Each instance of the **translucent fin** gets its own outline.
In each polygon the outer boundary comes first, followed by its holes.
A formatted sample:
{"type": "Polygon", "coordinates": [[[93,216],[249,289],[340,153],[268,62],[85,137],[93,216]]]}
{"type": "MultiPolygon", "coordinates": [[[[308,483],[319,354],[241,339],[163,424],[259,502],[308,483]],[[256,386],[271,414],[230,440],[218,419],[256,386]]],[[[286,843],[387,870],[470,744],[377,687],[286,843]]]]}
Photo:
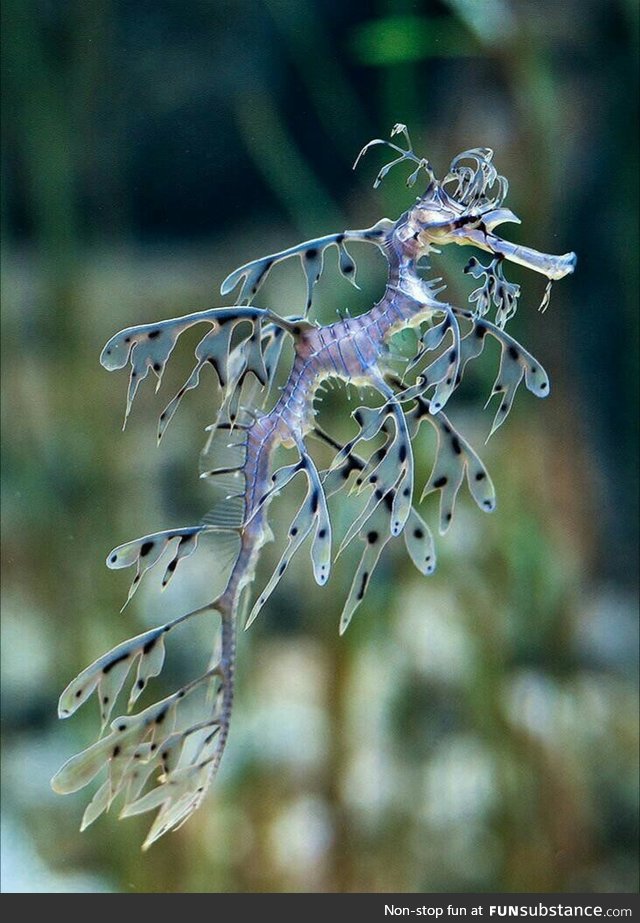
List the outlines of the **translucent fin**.
{"type": "Polygon", "coordinates": [[[234,422],[233,424],[217,423],[210,431],[205,444],[200,454],[199,463],[200,477],[208,479],[215,486],[236,485],[241,492],[244,488],[244,478],[243,471],[246,461],[246,429],[234,422]]]}
{"type": "Polygon", "coordinates": [[[163,531],[147,535],[119,546],[111,551],[106,560],[107,566],[111,569],[118,569],[131,566],[135,564],[137,568],[125,603],[125,607],[136,591],[144,574],[155,565],[169,548],[173,548],[174,554],[168,565],[162,585],[166,586],[180,561],[193,553],[196,549],[199,535],[213,526],[209,524],[163,531]]]}
{"type": "Polygon", "coordinates": [[[245,502],[243,497],[231,497],[217,503],[203,518],[203,524],[213,529],[228,530],[232,532],[238,530],[244,525],[245,509],[245,502]]]}

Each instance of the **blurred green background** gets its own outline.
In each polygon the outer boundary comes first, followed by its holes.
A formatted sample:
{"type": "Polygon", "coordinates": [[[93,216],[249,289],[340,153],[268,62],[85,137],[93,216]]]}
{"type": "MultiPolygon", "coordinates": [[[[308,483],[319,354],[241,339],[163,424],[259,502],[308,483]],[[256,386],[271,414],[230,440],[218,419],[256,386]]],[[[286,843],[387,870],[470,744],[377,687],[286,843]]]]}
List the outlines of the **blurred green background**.
{"type": "MultiPolygon", "coordinates": [[[[637,2],[631,0],[190,0],[4,0],[3,7],[3,671],[3,887],[5,891],[634,891],[637,887],[637,195],[637,2]],[[108,573],[102,562],[112,546],[149,531],[197,521],[212,499],[197,477],[197,454],[217,401],[212,375],[185,401],[160,450],[154,449],[156,416],[192,366],[189,344],[176,351],[159,398],[146,386],[122,434],[126,375],[108,375],[97,363],[101,346],[118,328],[216,305],[220,281],[238,264],[309,237],[396,217],[413,201],[401,169],[374,192],[370,185],[385,157],[373,151],[354,174],[350,164],[365,141],[387,134],[397,120],[409,124],[415,147],[443,175],[452,156],[467,147],[490,145],[512,188],[508,203],[524,221],[511,238],[553,253],[577,250],[578,272],[555,286],[547,314],[536,313],[545,281],[511,271],[525,289],[512,331],[552,375],[552,396],[544,403],[521,391],[507,425],[482,449],[493,412],[481,411],[498,363],[488,349],[449,412],[487,462],[498,491],[498,510],[489,518],[463,498],[448,536],[438,541],[439,567],[429,580],[415,572],[399,541],[388,547],[366,600],[343,640],[336,627],[355,561],[346,555],[323,591],[313,584],[307,555],[301,555],[255,626],[240,638],[237,705],[222,769],[203,809],[143,856],[138,849],[150,818],[118,822],[115,811],[80,835],[85,793],[61,799],[49,790],[49,778],[65,758],[90,743],[98,727],[93,702],[66,724],[56,720],[56,697],[71,677],[112,644],[208,598],[212,566],[194,556],[163,597],[153,577],[121,616],[129,575],[108,573]]],[[[331,257],[317,291],[318,318],[331,321],[337,307],[364,311],[381,293],[383,261],[356,247],[362,292],[334,279],[331,257]]],[[[273,272],[260,303],[290,313],[302,305],[302,275],[295,265],[273,272]]],[[[346,434],[350,406],[337,390],[323,404],[325,425],[346,434]]],[[[463,303],[470,289],[459,259],[442,254],[451,298],[463,303]]],[[[426,436],[417,454],[422,483],[429,473],[434,446],[426,436]]],[[[274,527],[287,525],[294,501],[283,498],[273,509],[274,527]]],[[[258,576],[264,584],[278,550],[269,545],[258,576]]],[[[434,498],[422,510],[435,528],[434,498]]],[[[171,671],[155,687],[170,690],[171,671]]]]}

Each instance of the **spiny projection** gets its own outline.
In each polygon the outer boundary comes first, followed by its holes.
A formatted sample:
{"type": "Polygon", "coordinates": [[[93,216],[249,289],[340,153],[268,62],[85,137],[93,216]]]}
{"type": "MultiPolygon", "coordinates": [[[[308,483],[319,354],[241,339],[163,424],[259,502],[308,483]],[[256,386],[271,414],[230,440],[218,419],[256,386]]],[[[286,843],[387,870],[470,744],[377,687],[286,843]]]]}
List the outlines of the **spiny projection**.
{"type": "Polygon", "coordinates": [[[505,260],[517,263],[548,277],[542,308],[547,307],[551,282],[574,271],[575,253],[552,256],[507,241],[494,234],[498,224],[520,221],[504,204],[508,181],[497,173],[490,148],[468,150],[455,157],[443,181],[438,181],[429,161],[415,154],[405,125],[396,125],[391,134],[406,146],[376,138],[363,148],[354,166],[373,145],[388,145],[398,155],[377,174],[376,188],[392,166],[408,163],[413,167],[407,186],[424,176],[427,189],[398,220],[382,219],[369,228],[327,235],[250,262],[233,271],[220,286],[223,296],[238,290],[237,304],[125,329],[111,338],[100,357],[108,371],[131,366],[125,420],[141,383],[153,372],[159,386],[168,360],[182,332],[202,323],[209,327],[195,349],[196,363],[189,377],[160,415],[158,433],[160,440],[186,393],[197,387],[205,364],[214,368],[221,392],[220,407],[202,455],[201,474],[222,492],[218,505],[200,524],[151,534],[113,549],[106,561],[110,568],[136,567],[127,602],[148,570],[165,559],[163,588],[204,535],[215,542],[220,562],[229,561],[226,589],[208,604],[125,641],[87,667],[61,694],[58,715],[68,718],[96,691],[101,713],[102,737],[63,766],[51,782],[55,791],[66,794],[82,788],[106,768],[106,777],[84,812],[83,830],[121,795],[122,817],[158,809],[144,847],[183,822],[199,806],[220,762],[228,735],[233,699],[236,635],[262,546],[273,538],[267,519],[271,501],[299,474],[306,480],[307,493],[287,532],[287,544],[271,578],[256,598],[244,624],[249,627],[269,599],[299,548],[308,538],[314,579],[322,586],[328,581],[333,557],[329,500],[348,486],[367,501],[346,532],[340,550],[356,539],[363,550],[338,626],[343,633],[365,594],[384,546],[401,534],[411,559],[424,576],[436,568],[433,536],[416,508],[412,444],[423,422],[434,428],[438,439],[434,463],[421,494],[440,493],[439,532],[444,535],[452,520],[456,497],[464,480],[480,510],[493,511],[496,493],[485,465],[443,412],[470,362],[482,354],[488,335],[501,346],[500,367],[490,395],[500,398],[489,436],[505,421],[521,381],[538,398],[549,394],[549,378],[540,363],[504,330],[516,310],[521,289],[503,275],[505,260]],[[373,244],[387,258],[388,278],[383,296],[368,312],[323,326],[309,319],[315,287],[321,276],[328,247],[337,248],[339,272],[356,287],[356,265],[346,245],[373,244]],[[115,702],[129,678],[128,712],[163,667],[166,636],[182,623],[207,615],[219,618],[218,647],[207,670],[154,705],[110,721],[115,702]],[[374,390],[381,400],[378,407],[360,406],[352,414],[359,431],[343,445],[317,425],[313,403],[323,382],[333,379],[374,390]],[[442,280],[426,278],[430,254],[450,244],[475,247],[491,254],[488,266],[472,256],[464,271],[480,282],[465,309],[440,299],[442,280]],[[287,317],[252,303],[275,264],[299,256],[307,283],[304,312],[287,317]],[[418,350],[399,376],[390,351],[391,338],[407,327],[415,330],[418,350]],[[277,395],[275,385],[285,338],[294,346],[289,378],[277,395]],[[319,470],[308,446],[312,436],[335,453],[328,468],[319,470]],[[296,461],[274,471],[274,453],[281,446],[295,451],[296,461]],[[366,450],[373,439],[380,448],[366,450]]]}

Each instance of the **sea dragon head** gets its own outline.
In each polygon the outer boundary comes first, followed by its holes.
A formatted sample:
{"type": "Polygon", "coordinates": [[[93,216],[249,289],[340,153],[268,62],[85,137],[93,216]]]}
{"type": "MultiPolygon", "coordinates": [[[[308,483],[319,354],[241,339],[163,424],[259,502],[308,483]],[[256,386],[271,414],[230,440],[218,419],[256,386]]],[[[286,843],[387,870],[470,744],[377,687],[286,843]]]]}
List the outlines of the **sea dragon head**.
{"type": "Polygon", "coordinates": [[[508,181],[498,173],[492,161],[494,152],[489,148],[476,148],[462,152],[453,159],[448,172],[442,181],[438,180],[429,161],[414,154],[406,125],[396,123],[390,137],[403,134],[407,143],[407,150],[385,139],[374,139],[362,149],[354,167],[371,146],[381,144],[389,145],[400,156],[381,169],[374,183],[375,189],[393,166],[407,160],[418,165],[407,181],[408,186],[414,185],[422,169],[427,175],[429,182],[425,192],[407,213],[402,232],[402,243],[406,253],[416,259],[428,253],[430,249],[450,244],[472,245],[492,254],[497,261],[508,260],[545,275],[551,282],[573,272],[576,264],[576,255],[572,252],[561,255],[550,255],[505,240],[494,233],[495,227],[507,222],[520,223],[520,219],[509,209],[502,206],[508,191],[508,181]]]}

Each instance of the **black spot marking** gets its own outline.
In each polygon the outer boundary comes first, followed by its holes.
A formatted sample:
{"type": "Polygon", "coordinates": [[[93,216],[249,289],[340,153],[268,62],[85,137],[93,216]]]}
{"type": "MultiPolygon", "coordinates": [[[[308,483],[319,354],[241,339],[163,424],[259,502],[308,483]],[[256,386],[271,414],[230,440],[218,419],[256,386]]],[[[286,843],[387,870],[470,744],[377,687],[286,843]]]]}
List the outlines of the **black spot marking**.
{"type": "Polygon", "coordinates": [[[475,327],[475,336],[480,339],[484,339],[487,330],[482,324],[477,323],[475,327]]]}
{"type": "Polygon", "coordinates": [[[449,354],[449,359],[450,363],[454,363],[456,361],[457,357],[457,352],[454,348],[449,354]]]}
{"type": "Polygon", "coordinates": [[[105,675],[109,673],[113,667],[119,663],[124,661],[128,659],[130,655],[128,652],[122,654],[103,667],[102,672],[105,675]]]}
{"type": "Polygon", "coordinates": [[[359,590],[357,594],[357,600],[362,600],[366,591],[367,586],[369,578],[369,572],[363,572],[361,584],[359,590]]]}
{"type": "Polygon", "coordinates": [[[160,363],[156,362],[153,365],[153,369],[156,373],[161,371],[162,366],[161,365],[160,363]]]}
{"type": "Polygon", "coordinates": [[[131,373],[131,377],[132,379],[136,377],[137,377],[137,371],[134,369],[132,369],[131,373]]]}
{"type": "Polygon", "coordinates": [[[345,238],[345,234],[343,233],[341,233],[336,236],[336,243],[341,243],[343,242],[345,238]]]}
{"type": "Polygon", "coordinates": [[[520,354],[517,348],[513,345],[509,345],[508,351],[510,358],[516,361],[519,359],[520,354]]]}
{"type": "Polygon", "coordinates": [[[317,248],[309,248],[306,252],[305,254],[306,258],[310,260],[316,258],[318,254],[318,252],[317,248]]]}
{"type": "Polygon", "coordinates": [[[326,536],[326,529],[322,528],[318,533],[318,538],[321,539],[325,538],[326,536]]]}
{"type": "Polygon", "coordinates": [[[440,488],[444,487],[447,483],[448,480],[446,476],[441,476],[433,482],[433,487],[436,488],[440,488]]]}
{"type": "Polygon", "coordinates": [[[504,414],[506,414],[508,410],[508,405],[507,403],[503,403],[500,408],[500,412],[504,414]]]}
{"type": "Polygon", "coordinates": [[[145,683],[143,679],[142,678],[137,681],[136,685],[139,690],[142,690],[144,687],[145,683]]]}
{"type": "Polygon", "coordinates": [[[155,719],[155,723],[156,725],[160,725],[164,720],[166,716],[167,710],[168,709],[164,709],[157,715],[155,719]]]}
{"type": "Polygon", "coordinates": [[[174,557],[174,559],[170,561],[167,567],[167,571],[172,574],[175,569],[176,569],[178,561],[174,557]]]}
{"type": "Polygon", "coordinates": [[[353,272],[355,268],[353,264],[348,264],[350,265],[346,265],[343,269],[344,274],[349,274],[353,272]]]}
{"type": "Polygon", "coordinates": [[[377,501],[383,500],[382,499],[384,495],[382,490],[378,489],[376,489],[374,494],[377,501]]]}
{"type": "Polygon", "coordinates": [[[410,492],[410,488],[406,487],[403,491],[401,496],[406,497],[410,496],[411,490],[410,492]]]}
{"type": "Polygon", "coordinates": [[[493,504],[491,500],[488,499],[482,502],[485,508],[490,509],[492,508],[493,504]]]}
{"type": "Polygon", "coordinates": [[[121,751],[121,750],[120,746],[116,745],[113,750],[112,753],[112,757],[115,758],[118,756],[121,751]]]}
{"type": "Polygon", "coordinates": [[[148,654],[154,647],[156,643],[157,638],[153,638],[144,644],[142,651],[144,655],[148,654]]]}
{"type": "Polygon", "coordinates": [[[450,512],[448,512],[445,517],[446,522],[450,522],[452,518],[452,513],[450,512]]]}
{"type": "Polygon", "coordinates": [[[424,531],[420,528],[415,528],[413,534],[415,539],[421,540],[424,536],[424,531]]]}
{"type": "Polygon", "coordinates": [[[77,698],[80,698],[82,694],[83,689],[78,689],[75,694],[76,699],[77,698]]]}
{"type": "Polygon", "coordinates": [[[161,333],[161,330],[157,329],[155,330],[151,331],[147,334],[149,339],[154,339],[158,337],[161,333]]]}
{"type": "Polygon", "coordinates": [[[379,536],[378,532],[376,530],[372,530],[367,533],[367,540],[369,544],[374,544],[378,540],[379,536]]]}
{"type": "Polygon", "coordinates": [[[104,696],[103,699],[103,704],[108,704],[109,700],[109,696],[104,696]]]}
{"type": "Polygon", "coordinates": [[[547,384],[546,382],[542,382],[539,386],[541,390],[545,390],[547,388],[547,384]]]}
{"type": "Polygon", "coordinates": [[[287,566],[287,562],[283,562],[280,566],[278,570],[278,576],[282,576],[283,575],[285,571],[287,566]]]}
{"type": "Polygon", "coordinates": [[[311,510],[314,515],[317,512],[319,504],[319,493],[317,489],[313,493],[311,499],[311,510]]]}
{"type": "Polygon", "coordinates": [[[378,475],[374,474],[370,476],[369,481],[371,484],[375,484],[378,480],[378,475]]]}
{"type": "Polygon", "coordinates": [[[163,411],[160,415],[159,419],[162,421],[165,419],[166,415],[167,414],[163,411]]]}
{"type": "Polygon", "coordinates": [[[477,471],[475,475],[475,480],[479,482],[485,479],[486,475],[484,471],[477,471]]]}
{"type": "Polygon", "coordinates": [[[460,455],[462,451],[458,437],[454,435],[451,440],[451,445],[455,454],[460,455]]]}
{"type": "Polygon", "coordinates": [[[132,337],[128,336],[124,338],[124,343],[128,343],[127,344],[131,342],[131,338],[132,337]]]}
{"type": "Polygon", "coordinates": [[[294,537],[296,536],[298,532],[298,528],[296,527],[292,527],[290,530],[290,534],[293,538],[294,537]]]}
{"type": "Polygon", "coordinates": [[[147,541],[141,546],[140,551],[140,557],[144,557],[153,549],[154,545],[154,541],[147,541]]]}
{"type": "Polygon", "coordinates": [[[386,494],[384,498],[384,502],[385,506],[389,512],[392,512],[393,507],[394,493],[395,492],[391,491],[386,494]]]}
{"type": "Polygon", "coordinates": [[[121,732],[125,731],[127,727],[127,725],[123,723],[122,723],[117,726],[117,730],[121,732]]]}
{"type": "Polygon", "coordinates": [[[399,451],[399,460],[402,464],[406,459],[407,455],[407,448],[405,444],[404,443],[400,446],[399,451]]]}

